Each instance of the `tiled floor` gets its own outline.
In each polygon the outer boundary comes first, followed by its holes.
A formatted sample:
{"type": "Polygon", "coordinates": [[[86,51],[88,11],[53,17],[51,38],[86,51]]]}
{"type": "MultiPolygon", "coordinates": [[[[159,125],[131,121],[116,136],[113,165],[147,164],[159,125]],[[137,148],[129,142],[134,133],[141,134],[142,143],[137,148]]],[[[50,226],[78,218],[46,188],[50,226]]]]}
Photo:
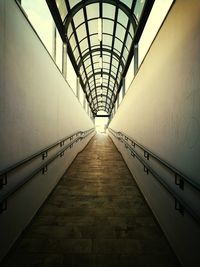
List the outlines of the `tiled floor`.
{"type": "Polygon", "coordinates": [[[111,140],[105,135],[96,135],[82,153],[79,154],[76,159],[61,180],[59,184],[39,212],[23,236],[17,243],[13,250],[8,256],[3,266],[18,266],[22,267],[36,266],[85,267],[83,266],[110,267],[134,267],[139,266],[143,267],[147,266],[157,267],[180,266],[170,249],[166,240],[159,228],[135,183],[121,156],[117,151],[111,140]]]}

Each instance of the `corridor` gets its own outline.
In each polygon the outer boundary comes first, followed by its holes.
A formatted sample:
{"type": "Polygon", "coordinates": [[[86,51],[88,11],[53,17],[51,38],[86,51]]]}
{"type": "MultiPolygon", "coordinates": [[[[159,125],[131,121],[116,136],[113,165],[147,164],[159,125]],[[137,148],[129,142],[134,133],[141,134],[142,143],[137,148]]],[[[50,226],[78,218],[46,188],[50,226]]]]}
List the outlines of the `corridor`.
{"type": "Polygon", "coordinates": [[[151,266],[156,267],[171,266],[179,266],[177,261],[166,240],[149,209],[124,161],[109,137],[104,134],[97,134],[91,140],[84,150],[77,156],[56,187],[26,230],[17,242],[6,258],[3,264],[4,267],[13,266],[27,267],[30,266],[68,266],[66,267],[74,266],[78,267],[91,266],[102,267],[151,266]]]}

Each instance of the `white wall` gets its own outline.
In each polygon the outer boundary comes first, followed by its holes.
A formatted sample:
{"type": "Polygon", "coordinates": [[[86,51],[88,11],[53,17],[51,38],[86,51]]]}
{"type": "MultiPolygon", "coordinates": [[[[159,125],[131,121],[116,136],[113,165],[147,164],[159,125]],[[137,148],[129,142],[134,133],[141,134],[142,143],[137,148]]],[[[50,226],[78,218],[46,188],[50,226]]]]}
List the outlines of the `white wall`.
{"type": "MultiPolygon", "coordinates": [[[[4,1],[1,1],[1,20],[0,25],[1,41],[0,45],[1,57],[0,64],[1,68],[0,77],[1,84],[0,111],[0,118],[1,126],[0,139],[1,145],[0,156],[1,160],[0,165],[0,170],[11,164],[66,136],[78,130],[85,130],[94,126],[85,112],[53,62],[50,56],[44,48],[17,5],[14,0],[4,1]]],[[[76,86],[76,79],[73,84],[76,86]]]]}
{"type": "MultiPolygon", "coordinates": [[[[137,74],[129,90],[109,126],[116,131],[122,131],[142,144],[196,182],[200,185],[200,180],[199,176],[200,170],[199,158],[200,150],[200,77],[199,73],[200,65],[200,15],[200,2],[196,0],[188,1],[176,0],[155,40],[137,74]]],[[[139,163],[135,163],[123,148],[116,142],[117,147],[122,153],[128,165],[145,196],[177,254],[184,266],[196,266],[195,264],[200,261],[199,253],[197,248],[200,247],[200,232],[199,225],[195,224],[185,214],[180,220],[172,211],[168,211],[167,205],[172,201],[165,199],[163,190],[150,178],[145,175],[139,163]]],[[[199,204],[200,198],[196,192],[190,191],[189,186],[185,185],[185,191],[180,193],[183,199],[187,199],[194,209],[200,212],[199,204]]],[[[174,179],[169,184],[174,186],[174,179]]],[[[174,202],[170,205],[173,211],[174,202]]]]}
{"type": "MultiPolygon", "coordinates": [[[[31,155],[61,139],[75,132],[87,130],[93,127],[93,123],[86,113],[54,63],[52,59],[31,27],[26,18],[14,0],[0,0],[0,7],[0,115],[0,170],[1,170],[31,155]]],[[[36,212],[74,158],[85,146],[93,135],[91,135],[76,145],[72,149],[65,153],[64,157],[57,160],[49,167],[48,171],[45,175],[39,174],[21,190],[8,200],[8,210],[0,215],[0,228],[2,229],[0,235],[0,259],[7,253],[8,249],[16,239],[36,212]]],[[[4,187],[7,188],[14,182],[22,176],[21,172],[16,175],[12,175],[8,176],[8,185],[4,187]]],[[[34,167],[42,162],[40,158],[38,161],[33,163],[34,167]]],[[[29,164],[28,168],[33,169],[29,164]]],[[[73,85],[76,86],[76,80],[73,85]]],[[[5,190],[3,189],[0,194],[5,190]]]]}

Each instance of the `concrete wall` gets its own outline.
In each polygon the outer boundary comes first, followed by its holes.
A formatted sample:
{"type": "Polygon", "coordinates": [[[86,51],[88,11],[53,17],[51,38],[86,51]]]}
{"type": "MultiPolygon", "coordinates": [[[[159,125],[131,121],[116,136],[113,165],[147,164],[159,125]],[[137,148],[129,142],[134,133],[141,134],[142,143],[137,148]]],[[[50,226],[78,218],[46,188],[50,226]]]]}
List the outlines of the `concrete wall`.
{"type": "MultiPolygon", "coordinates": [[[[82,131],[87,130],[93,127],[93,123],[62,76],[60,72],[17,4],[14,0],[1,0],[0,5],[0,116],[0,170],[5,168],[31,155],[61,139],[77,131],[82,131]]],[[[91,135],[66,152],[64,157],[58,159],[49,167],[48,171],[45,175],[39,174],[8,200],[8,210],[0,215],[0,259],[7,253],[8,249],[16,239],[36,212],[74,158],[85,146],[92,136],[91,135]]],[[[25,171],[21,170],[8,176],[8,185],[0,191],[0,194],[19,180],[26,173],[33,169],[41,163],[41,159],[38,159],[27,166],[25,171]]],[[[76,80],[73,85],[76,86],[76,80]]],[[[55,149],[54,151],[50,153],[56,153],[55,149]]]]}
{"type": "MultiPolygon", "coordinates": [[[[200,150],[200,79],[199,71],[200,67],[200,15],[200,2],[196,0],[188,1],[176,0],[139,70],[118,110],[109,126],[116,131],[121,131],[133,138],[192,179],[195,183],[200,184],[200,180],[199,176],[200,170],[199,158],[200,150]]],[[[200,232],[199,225],[194,222],[189,215],[185,214],[183,216],[174,212],[174,200],[163,191],[163,190],[151,175],[147,176],[143,171],[143,167],[138,162],[128,155],[126,150],[117,141],[113,139],[124,157],[138,184],[180,260],[184,266],[196,266],[200,261],[199,252],[197,248],[200,247],[200,232]]],[[[184,191],[174,188],[174,178],[172,174],[172,179],[165,181],[185,200],[200,214],[200,199],[199,192],[192,189],[186,183],[184,191]]]]}

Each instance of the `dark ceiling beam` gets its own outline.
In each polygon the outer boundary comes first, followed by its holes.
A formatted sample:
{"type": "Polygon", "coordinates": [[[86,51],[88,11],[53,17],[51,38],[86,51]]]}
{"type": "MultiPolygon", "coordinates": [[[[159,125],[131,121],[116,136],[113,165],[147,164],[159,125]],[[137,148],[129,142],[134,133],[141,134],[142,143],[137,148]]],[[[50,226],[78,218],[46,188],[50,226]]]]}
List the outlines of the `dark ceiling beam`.
{"type": "Polygon", "coordinates": [[[110,118],[110,117],[109,113],[108,115],[97,115],[96,113],[95,117],[98,117],[107,118],[105,117],[109,118],[110,118]]]}
{"type": "Polygon", "coordinates": [[[63,23],[61,19],[60,14],[55,1],[53,0],[46,0],[46,2],[52,15],[52,18],[53,16],[55,22],[60,35],[62,39],[63,43],[66,43],[66,39],[64,27],[63,23]]]}

